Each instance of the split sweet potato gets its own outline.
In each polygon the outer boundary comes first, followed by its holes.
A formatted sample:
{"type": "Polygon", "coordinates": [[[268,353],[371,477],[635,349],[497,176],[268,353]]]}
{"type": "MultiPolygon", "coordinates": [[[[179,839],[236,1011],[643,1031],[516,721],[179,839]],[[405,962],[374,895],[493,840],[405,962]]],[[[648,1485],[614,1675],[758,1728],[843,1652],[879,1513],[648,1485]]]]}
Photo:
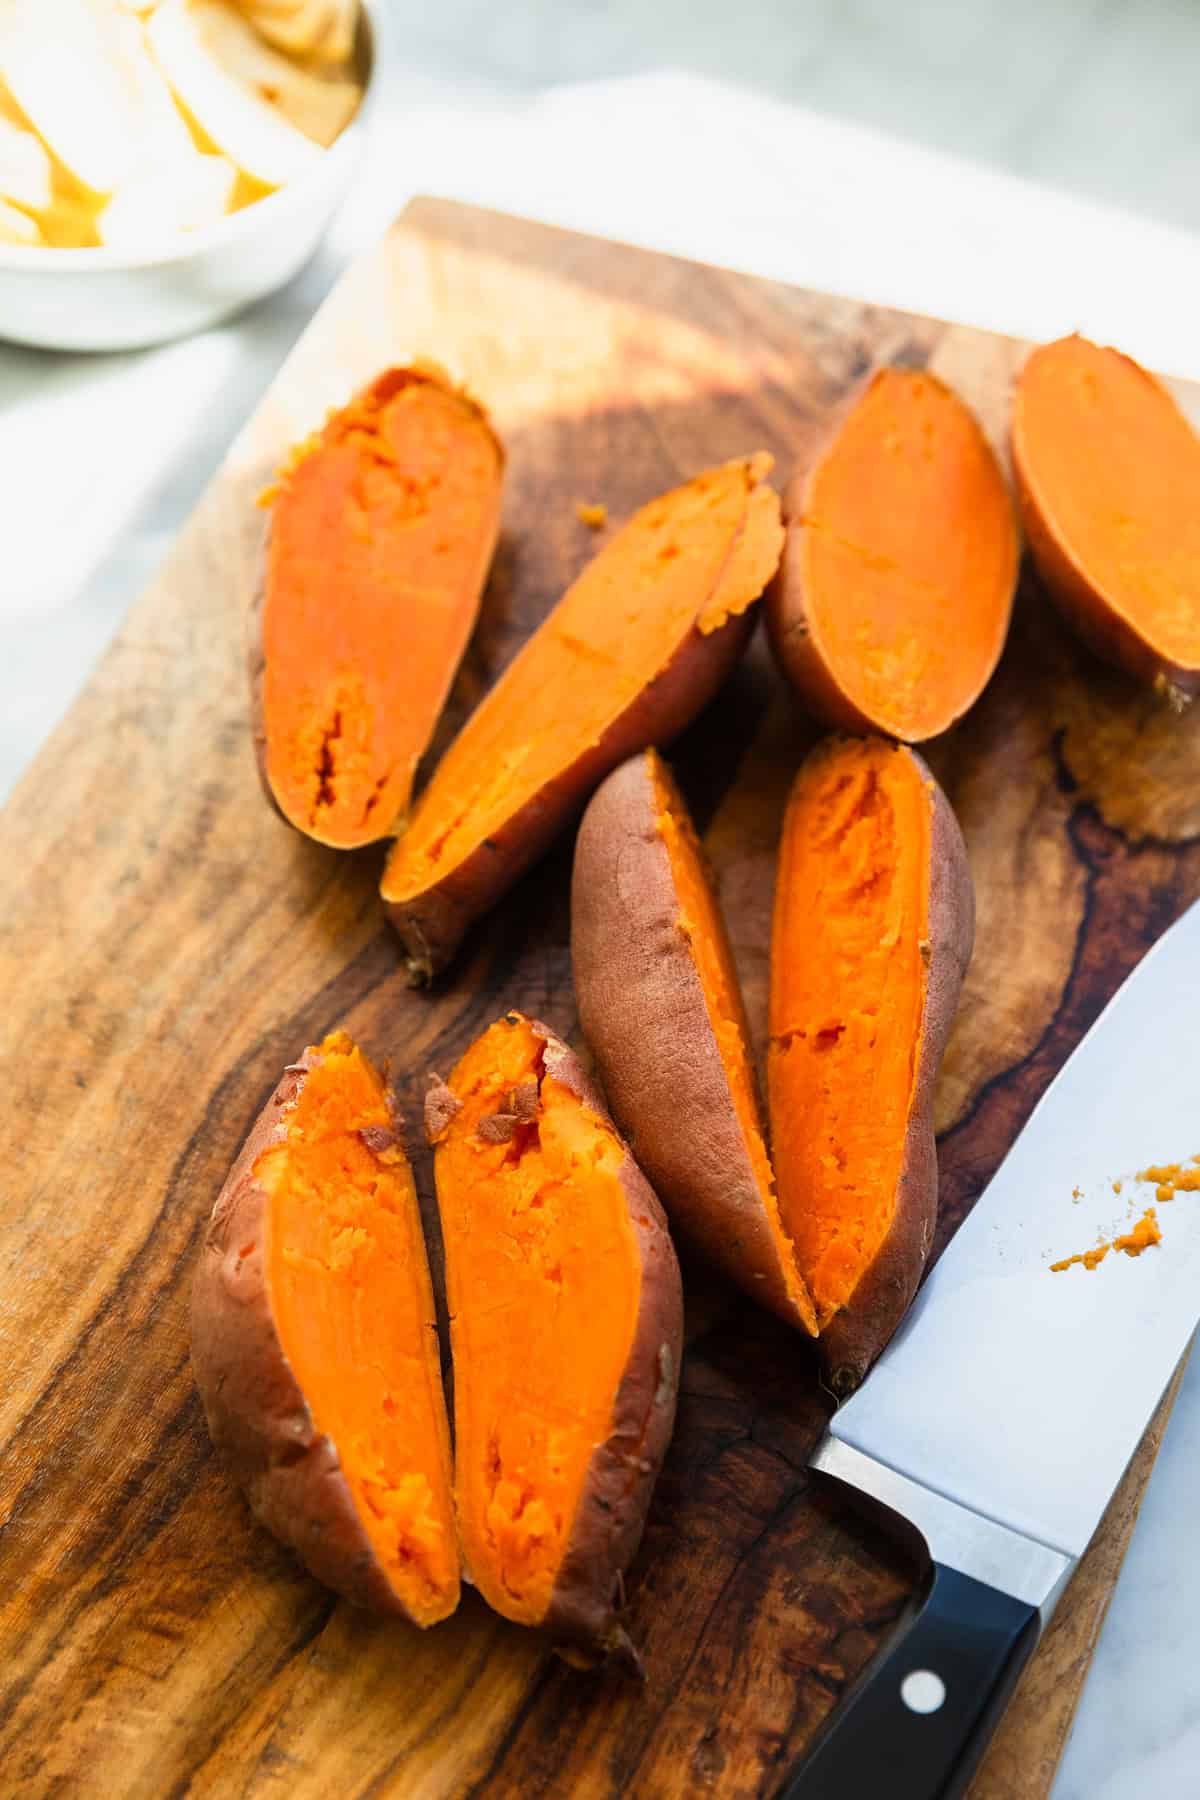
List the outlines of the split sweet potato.
{"type": "Polygon", "coordinates": [[[603,776],[630,753],[676,735],[708,701],[744,647],[753,622],[751,609],[777,565],[782,543],[778,498],[765,481],[772,459],[763,453],[712,469],[640,510],[599,552],[499,679],[442,760],[388,861],[382,895],[405,945],[413,974],[425,978],[446,964],[470,924],[530,865],[603,776]]]}
{"type": "Polygon", "coordinates": [[[781,1218],[816,1310],[827,1380],[839,1397],[854,1389],[895,1329],[913,1297],[931,1247],[937,1207],[937,1168],[933,1127],[934,1088],[973,944],[974,898],[962,835],[946,799],[915,751],[876,739],[826,741],[802,765],[789,796],[780,850],[772,940],[768,1093],[781,1218]]]}
{"type": "Polygon", "coordinates": [[[227,1457],[259,1521],[297,1551],[313,1574],[352,1601],[429,1625],[452,1613],[459,1599],[459,1564],[452,1509],[449,1441],[429,1272],[412,1178],[381,1077],[346,1035],[337,1032],[288,1069],[251,1132],[214,1208],[192,1294],[192,1356],[213,1442],[227,1457]]]}
{"type": "Polygon", "coordinates": [[[768,1086],[771,1150],[766,1145],[744,1012],[723,919],[683,800],[653,752],[630,761],[608,778],[590,803],[579,833],[572,896],[572,953],[580,1017],[618,1120],[678,1229],[759,1300],[818,1339],[829,1385],[842,1396],[858,1383],[899,1322],[915,1290],[932,1241],[937,1180],[932,1123],[933,1089],[973,939],[973,896],[964,846],[950,807],[915,751],[877,738],[827,741],[803,765],[789,797],[778,868],[772,948],[768,1086]]]}
{"type": "Polygon", "coordinates": [[[594,1655],[631,1655],[617,1619],[623,1574],[640,1540],[650,1496],[672,1429],[682,1345],[682,1304],[678,1267],[659,1204],[568,1048],[545,1027],[511,1013],[478,1038],[445,1083],[435,1080],[426,1102],[445,1252],[455,1374],[456,1508],[464,1567],[496,1611],[594,1655]]]}
{"type": "Polygon", "coordinates": [[[484,411],[429,364],[386,370],[298,449],[280,476],[270,504],[253,619],[252,680],[259,769],[268,795],[288,822],[322,843],[349,849],[390,835],[406,815],[417,763],[430,740],[475,622],[499,527],[504,456],[484,411]]]}
{"type": "Polygon", "coordinates": [[[603,782],[588,805],[577,837],[571,901],[571,955],[580,1021],[616,1118],[680,1233],[756,1298],[811,1335],[816,1333],[816,1313],[781,1220],[745,1013],[725,924],[685,802],[657,752],[650,750],[625,762],[603,782]]]}
{"type": "Polygon", "coordinates": [[[1066,619],[1098,654],[1181,703],[1200,689],[1200,438],[1165,388],[1131,358],[1073,335],[1044,346],[1031,354],[1017,384],[1012,421],[1012,452],[1026,531],[1039,573],[1066,619]]]}
{"type": "Polygon", "coordinates": [[[813,715],[832,728],[854,732],[877,731],[907,742],[922,742],[949,728],[975,703],[994,670],[1006,640],[1019,565],[1018,532],[1006,482],[989,444],[971,412],[949,388],[927,372],[885,367],[873,376],[816,454],[797,470],[784,493],[785,551],[767,601],[767,626],[778,660],[813,715]]]}

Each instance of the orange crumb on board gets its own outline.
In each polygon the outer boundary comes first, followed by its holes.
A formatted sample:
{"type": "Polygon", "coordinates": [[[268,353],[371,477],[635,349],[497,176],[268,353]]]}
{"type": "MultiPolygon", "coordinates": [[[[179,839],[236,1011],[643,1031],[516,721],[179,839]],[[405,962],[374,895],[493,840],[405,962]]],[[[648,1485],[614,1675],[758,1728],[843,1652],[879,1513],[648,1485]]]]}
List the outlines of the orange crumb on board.
{"type": "MultiPolygon", "coordinates": [[[[1137,1179],[1142,1182],[1152,1182],[1156,1184],[1156,1199],[1161,1202],[1173,1200],[1177,1192],[1200,1192],[1200,1168],[1194,1167],[1189,1168],[1179,1163],[1172,1164],[1152,1165],[1138,1172],[1137,1179]]],[[[1198,1159],[1194,1156],[1191,1162],[1196,1163],[1198,1159]]]]}
{"type": "Polygon", "coordinates": [[[593,503],[579,502],[576,507],[577,516],[581,522],[593,530],[603,529],[607,522],[607,506],[602,503],[593,503]]]}
{"type": "Polygon", "coordinates": [[[1122,1191],[1123,1184],[1121,1180],[1113,1180],[1112,1187],[1113,1193],[1119,1195],[1122,1191]]]}
{"type": "Polygon", "coordinates": [[[1079,1186],[1075,1186],[1072,1190],[1072,1198],[1076,1200],[1080,1199],[1082,1196],[1082,1190],[1079,1186]]]}
{"type": "Polygon", "coordinates": [[[1113,1248],[1121,1251],[1130,1256],[1139,1256],[1146,1248],[1161,1243],[1161,1234],[1154,1208],[1150,1206],[1130,1232],[1113,1240],[1113,1248]]]}
{"type": "Polygon", "coordinates": [[[1112,1246],[1106,1242],[1089,1251],[1068,1257],[1050,1265],[1052,1272],[1059,1272],[1068,1268],[1074,1264],[1080,1264],[1089,1270],[1095,1268],[1107,1255],[1112,1246]]]}
{"type": "Polygon", "coordinates": [[[1089,1270],[1095,1268],[1112,1249],[1133,1257],[1139,1256],[1146,1248],[1161,1243],[1161,1234],[1154,1208],[1149,1207],[1131,1231],[1086,1252],[1073,1255],[1050,1265],[1051,1272],[1059,1272],[1078,1264],[1089,1270]]]}

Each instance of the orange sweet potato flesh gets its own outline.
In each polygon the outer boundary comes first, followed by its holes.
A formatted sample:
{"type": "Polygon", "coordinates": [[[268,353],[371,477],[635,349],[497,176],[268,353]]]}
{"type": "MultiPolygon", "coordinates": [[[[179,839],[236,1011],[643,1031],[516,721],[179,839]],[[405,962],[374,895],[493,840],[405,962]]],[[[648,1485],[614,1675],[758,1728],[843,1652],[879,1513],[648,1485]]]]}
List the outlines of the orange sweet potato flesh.
{"type": "Polygon", "coordinates": [[[446,964],[467,928],[541,852],[604,774],[636,750],[675,735],[709,699],[743,648],[752,622],[751,609],[777,565],[782,543],[778,498],[764,482],[772,460],[763,453],[712,469],[640,510],[596,555],[491,690],[441,762],[390,857],[382,885],[383,898],[408,950],[413,973],[425,977],[446,964]]]}
{"type": "Polygon", "coordinates": [[[1164,387],[1129,357],[1072,335],[1033,351],[1020,377],[1014,403],[1011,446],[1026,529],[1039,572],[1066,618],[1099,655],[1182,701],[1200,689],[1200,438],[1164,387]]]}
{"type": "Polygon", "coordinates": [[[499,527],[504,454],[483,410],[431,366],[389,369],[327,421],[282,470],[273,496],[260,576],[253,671],[260,766],[268,793],[287,821],[324,844],[348,849],[388,836],[407,812],[416,766],[431,737],[476,618],[499,527]]]}
{"type": "Polygon", "coordinates": [[[781,1222],[744,1007],[725,922],[685,803],[662,758],[652,749],[626,761],[603,782],[587,807],[577,841],[571,903],[572,962],[580,1019],[615,1115],[668,1212],[673,1227],[759,1301],[813,1336],[817,1329],[815,1310],[781,1222]]]}
{"type": "Polygon", "coordinates": [[[678,1268],[657,1202],[566,1046],[544,1027],[512,1013],[482,1034],[444,1085],[432,1089],[426,1115],[436,1150],[436,1181],[445,1250],[455,1372],[456,1505],[464,1565],[487,1602],[507,1617],[605,1653],[625,1648],[616,1615],[623,1572],[635,1549],[672,1424],[681,1345],[681,1301],[678,1268]]]}
{"type": "Polygon", "coordinates": [[[290,1069],[253,1131],[218,1203],[193,1294],[193,1361],[214,1440],[226,1451],[261,1521],[298,1551],[315,1574],[351,1599],[429,1625],[452,1613],[459,1598],[459,1563],[452,1511],[449,1439],[429,1271],[412,1177],[379,1074],[345,1034],[336,1032],[290,1069]]]}
{"type": "Polygon", "coordinates": [[[936,1214],[937,1175],[932,1123],[933,1090],[972,945],[974,905],[965,851],[954,816],[928,770],[912,750],[877,739],[828,741],[806,759],[789,797],[780,852],[772,943],[768,1093],[780,1213],[817,1313],[828,1380],[836,1393],[850,1392],[894,1330],[914,1293],[931,1245],[936,1214]]]}
{"type": "Polygon", "coordinates": [[[886,367],[874,375],[811,462],[799,468],[784,493],[785,553],[767,601],[768,630],[779,662],[816,718],[833,728],[857,732],[878,731],[907,742],[921,742],[947,729],[969,709],[989,680],[1005,643],[1018,571],[1019,545],[1012,503],[999,465],[972,413],[951,390],[928,372],[886,367]]]}

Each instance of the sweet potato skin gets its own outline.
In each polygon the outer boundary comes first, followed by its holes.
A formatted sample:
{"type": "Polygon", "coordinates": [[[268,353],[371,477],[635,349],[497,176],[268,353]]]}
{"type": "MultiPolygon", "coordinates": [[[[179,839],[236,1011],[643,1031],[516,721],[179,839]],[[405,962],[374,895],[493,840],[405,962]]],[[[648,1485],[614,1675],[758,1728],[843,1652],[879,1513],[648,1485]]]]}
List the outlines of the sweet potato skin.
{"type": "Polygon", "coordinates": [[[819,1345],[827,1386],[840,1401],[854,1391],[896,1330],[916,1293],[929,1255],[937,1219],[938,1174],[933,1119],[935,1085],[974,945],[975,903],[968,858],[960,827],[946,797],[917,752],[907,749],[932,791],[927,965],[927,985],[922,1021],[922,1037],[892,1223],[876,1255],[846,1304],[822,1330],[819,1345]]]}
{"type": "MultiPolygon", "coordinates": [[[[640,1544],[653,1491],[673,1430],[683,1347],[683,1301],[679,1268],[665,1215],[652,1188],[628,1149],[620,1175],[642,1264],[641,1298],[634,1340],[614,1402],[608,1438],[595,1447],[545,1623],[556,1642],[636,1666],[637,1657],[618,1618],[625,1572],[640,1544]]],[[[573,1051],[549,1028],[535,1021],[533,1028],[545,1043],[545,1070],[599,1116],[609,1118],[607,1108],[573,1051]]]]}
{"type": "Polygon", "coordinates": [[[576,843],[571,902],[572,963],[580,1020],[616,1119],[641,1167],[671,1211],[673,1229],[753,1297],[791,1324],[809,1330],[789,1291],[730,1091],[698,974],[678,925],[680,907],[666,845],[655,826],[658,804],[646,757],[638,754],[610,774],[591,798],[576,843]]]}
{"type": "Polygon", "coordinates": [[[264,1258],[267,1195],[254,1176],[254,1165],[267,1147],[284,1139],[287,1119],[317,1058],[309,1052],[285,1072],[252,1129],[222,1189],[208,1225],[191,1293],[191,1359],[210,1434],[260,1523],[296,1552],[315,1577],[356,1605],[407,1618],[407,1612],[377,1562],[359,1519],[332,1440],[318,1432],[283,1350],[271,1312],[264,1258]]]}
{"type": "Polygon", "coordinates": [[[488,839],[438,881],[406,901],[391,901],[383,889],[384,906],[405,947],[411,981],[425,983],[447,966],[470,926],[537,860],[607,772],[640,749],[672,740],[711,699],[745,649],[756,622],[752,611],[729,618],[720,628],[706,635],[694,628],[658,677],[636,696],[596,742],[583,750],[573,763],[492,833],[488,839]]]}

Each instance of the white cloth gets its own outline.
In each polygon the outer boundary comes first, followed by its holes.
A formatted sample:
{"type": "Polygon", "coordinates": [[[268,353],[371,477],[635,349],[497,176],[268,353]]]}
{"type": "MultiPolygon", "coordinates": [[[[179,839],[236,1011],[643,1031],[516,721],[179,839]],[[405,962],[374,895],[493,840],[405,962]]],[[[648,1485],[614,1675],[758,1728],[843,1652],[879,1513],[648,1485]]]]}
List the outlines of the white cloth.
{"type": "MultiPolygon", "coordinates": [[[[68,359],[0,347],[0,797],[65,710],[132,597],[147,578],[308,316],[349,256],[371,241],[413,192],[438,192],[803,284],[1037,338],[1078,327],[1167,371],[1200,379],[1200,335],[1195,328],[1200,240],[861,129],[692,77],[666,74],[552,90],[528,102],[423,83],[390,69],[364,174],[315,263],[282,295],[224,327],[164,349],[117,357],[68,359]]],[[[1188,1712],[1200,1605],[1200,1564],[1189,1541],[1192,1477],[1200,1452],[1200,1369],[1185,1386],[1056,1789],[1056,1800],[1112,1800],[1149,1792],[1188,1794],[1200,1763],[1200,1720],[1188,1712]]]]}

